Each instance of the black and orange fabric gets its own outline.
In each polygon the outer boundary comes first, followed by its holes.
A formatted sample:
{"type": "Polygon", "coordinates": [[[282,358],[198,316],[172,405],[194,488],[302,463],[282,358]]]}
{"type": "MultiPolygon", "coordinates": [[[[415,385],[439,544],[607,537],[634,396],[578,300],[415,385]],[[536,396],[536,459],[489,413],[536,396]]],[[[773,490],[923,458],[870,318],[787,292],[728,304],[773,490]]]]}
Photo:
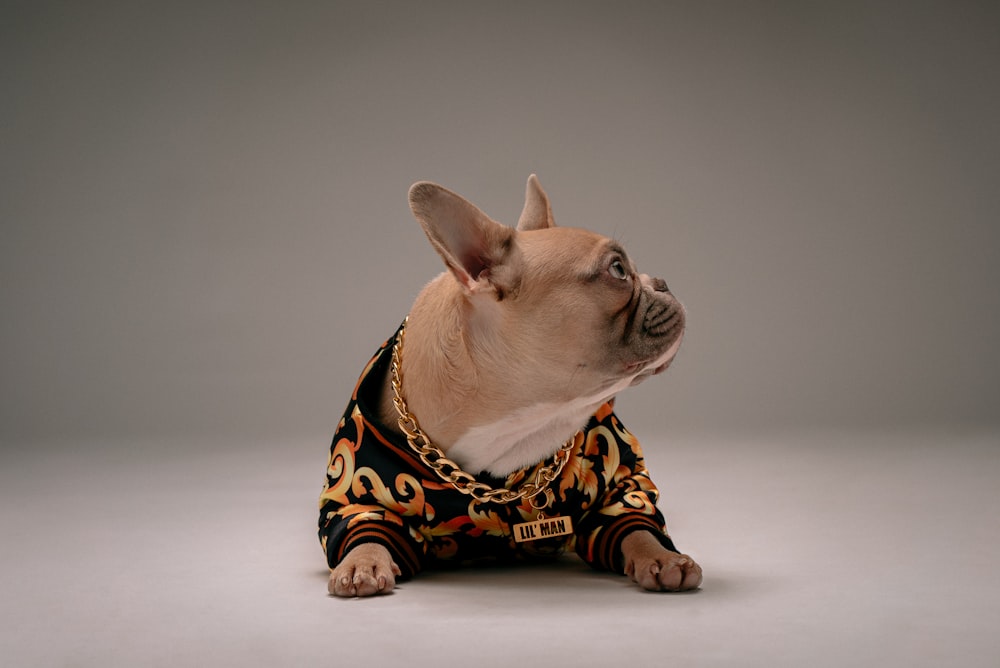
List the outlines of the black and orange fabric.
{"type": "MultiPolygon", "coordinates": [[[[319,536],[330,567],[335,567],[352,547],[364,542],[380,543],[388,549],[406,578],[428,567],[493,560],[507,561],[549,557],[575,550],[585,562],[597,569],[624,572],[620,548],[623,538],[635,530],[651,530],[667,549],[677,551],[665,530],[664,518],[656,506],[659,494],[647,473],[638,441],[619,421],[609,401],[590,418],[560,475],[553,482],[554,502],[544,511],[548,517],[567,516],[572,519],[574,534],[519,543],[513,538],[513,525],[538,519],[538,512],[525,500],[504,504],[478,501],[454,489],[418,458],[405,439],[379,425],[377,415],[379,389],[389,367],[395,336],[382,345],[363,371],[333,438],[325,483],[320,497],[319,536]]],[[[522,480],[531,480],[542,462],[499,479],[483,472],[475,477],[489,486],[516,489],[522,480]]]]}

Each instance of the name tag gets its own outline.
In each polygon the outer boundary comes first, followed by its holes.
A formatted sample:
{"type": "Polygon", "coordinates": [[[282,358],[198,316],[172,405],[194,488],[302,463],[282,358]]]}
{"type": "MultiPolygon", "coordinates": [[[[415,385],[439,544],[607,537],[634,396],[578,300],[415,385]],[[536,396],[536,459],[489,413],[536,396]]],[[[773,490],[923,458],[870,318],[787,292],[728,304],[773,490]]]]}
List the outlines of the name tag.
{"type": "Polygon", "coordinates": [[[573,530],[571,519],[567,517],[559,516],[513,525],[514,538],[518,543],[572,534],[573,530]]]}

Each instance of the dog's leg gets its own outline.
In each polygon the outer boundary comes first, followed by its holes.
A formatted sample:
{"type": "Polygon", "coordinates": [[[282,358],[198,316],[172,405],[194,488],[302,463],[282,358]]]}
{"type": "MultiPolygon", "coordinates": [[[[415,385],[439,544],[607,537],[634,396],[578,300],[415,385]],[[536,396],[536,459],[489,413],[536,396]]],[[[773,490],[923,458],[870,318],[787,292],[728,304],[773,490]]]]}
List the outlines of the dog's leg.
{"type": "Polygon", "coordinates": [[[668,550],[661,545],[654,535],[646,530],[632,532],[622,542],[622,553],[625,564],[625,574],[646,590],[655,591],[684,591],[698,588],[702,582],[702,569],[691,557],[668,550]]]}
{"type": "Polygon", "coordinates": [[[351,549],[331,572],[328,587],[329,594],[344,597],[359,597],[390,593],[395,585],[395,577],[401,575],[400,569],[384,546],[374,543],[363,543],[351,549]]]}

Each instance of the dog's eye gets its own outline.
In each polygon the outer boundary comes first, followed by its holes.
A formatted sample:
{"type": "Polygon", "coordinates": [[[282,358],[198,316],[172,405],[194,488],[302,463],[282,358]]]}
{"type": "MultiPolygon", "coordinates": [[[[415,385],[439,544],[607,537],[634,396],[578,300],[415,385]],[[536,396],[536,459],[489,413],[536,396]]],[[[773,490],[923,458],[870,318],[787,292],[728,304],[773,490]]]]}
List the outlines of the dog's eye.
{"type": "Polygon", "coordinates": [[[623,264],[620,260],[616,260],[610,264],[608,271],[615,279],[624,280],[629,276],[628,272],[623,264]]]}

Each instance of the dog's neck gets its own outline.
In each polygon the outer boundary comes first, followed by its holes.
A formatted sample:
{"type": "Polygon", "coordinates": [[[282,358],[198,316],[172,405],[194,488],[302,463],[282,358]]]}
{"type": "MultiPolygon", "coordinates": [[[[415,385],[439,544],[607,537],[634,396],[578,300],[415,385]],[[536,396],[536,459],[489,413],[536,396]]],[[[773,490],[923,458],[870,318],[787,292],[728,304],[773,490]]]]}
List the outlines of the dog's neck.
{"type": "MultiPolygon", "coordinates": [[[[434,310],[424,300],[418,300],[407,319],[405,348],[401,350],[402,391],[411,412],[417,419],[423,431],[444,451],[462,434],[468,421],[466,406],[475,404],[474,397],[480,384],[477,375],[470,375],[470,369],[475,369],[465,342],[464,326],[457,310],[451,306],[434,310]],[[441,316],[434,317],[435,312],[443,315],[447,322],[443,322],[441,316]]],[[[384,423],[395,425],[399,415],[392,403],[393,394],[388,377],[383,386],[381,409],[384,423]]],[[[444,297],[440,292],[424,292],[426,296],[436,301],[444,297]]],[[[447,287],[448,282],[437,279],[447,287]]]]}
{"type": "MultiPolygon", "coordinates": [[[[448,276],[442,275],[435,290],[425,290],[409,314],[401,363],[402,389],[406,403],[425,434],[452,459],[470,473],[486,472],[501,476],[547,459],[582,426],[606,397],[589,397],[567,402],[539,401],[510,379],[510,360],[503,356],[504,342],[496,339],[496,328],[482,320],[500,316],[491,312],[488,303],[477,304],[475,314],[467,312],[473,307],[448,276]],[[441,314],[449,320],[442,323],[441,314]]],[[[399,416],[392,402],[393,393],[387,377],[383,387],[380,407],[383,424],[395,426],[399,416]]]]}

